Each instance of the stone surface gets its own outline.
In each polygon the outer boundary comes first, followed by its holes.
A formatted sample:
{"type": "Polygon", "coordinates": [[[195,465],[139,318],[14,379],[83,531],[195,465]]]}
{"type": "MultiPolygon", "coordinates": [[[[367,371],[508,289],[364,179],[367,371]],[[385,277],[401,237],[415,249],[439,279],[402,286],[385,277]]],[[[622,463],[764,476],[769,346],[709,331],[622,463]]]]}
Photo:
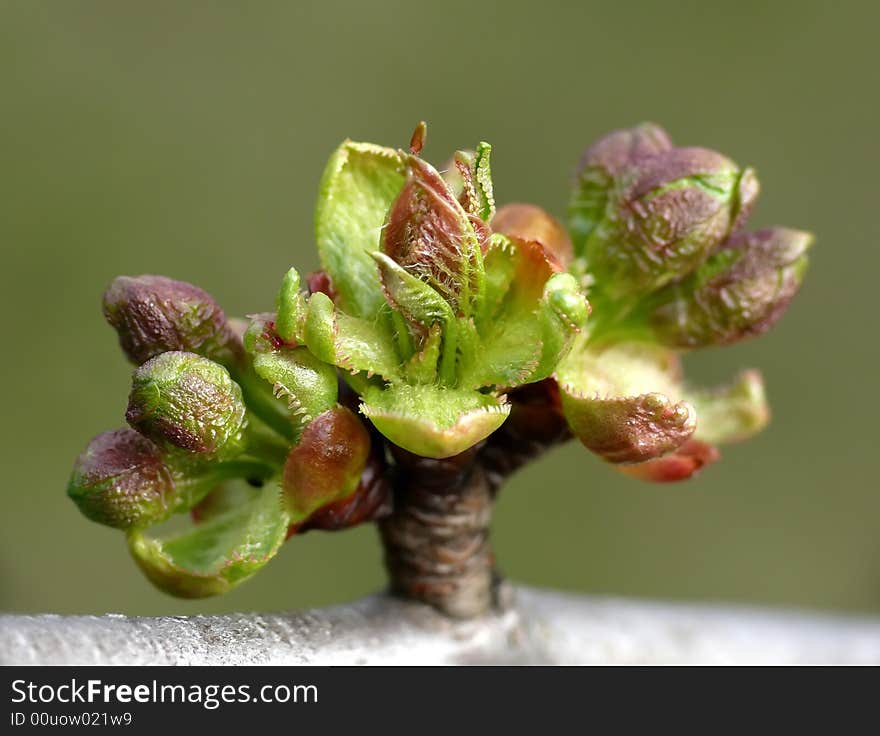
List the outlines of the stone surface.
{"type": "Polygon", "coordinates": [[[369,664],[549,664],[714,663],[880,663],[880,620],[862,619],[722,606],[673,604],[576,596],[518,587],[506,612],[470,621],[452,621],[421,605],[377,595],[349,605],[292,613],[149,618],[118,616],[7,615],[0,617],[0,664],[156,665],[369,664]]]}

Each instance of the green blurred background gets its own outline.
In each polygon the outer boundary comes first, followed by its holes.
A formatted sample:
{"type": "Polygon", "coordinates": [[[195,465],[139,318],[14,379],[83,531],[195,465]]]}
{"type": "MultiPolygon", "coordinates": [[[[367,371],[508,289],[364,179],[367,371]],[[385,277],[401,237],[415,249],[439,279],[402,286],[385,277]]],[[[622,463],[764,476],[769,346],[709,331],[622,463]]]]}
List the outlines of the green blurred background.
{"type": "Polygon", "coordinates": [[[224,598],[195,602],[170,599],[146,584],[128,557],[121,534],[85,521],[63,494],[71,462],[92,435],[121,424],[130,372],[99,312],[100,293],[115,274],[161,273],[196,282],[214,294],[232,315],[269,309],[286,267],[316,268],[311,219],[318,179],[328,154],[344,136],[402,146],[419,118],[431,122],[426,156],[442,162],[452,149],[490,140],[499,201],[530,200],[561,214],[573,166],[583,146],[610,129],[650,119],[664,124],[678,142],[713,147],[758,168],[765,189],[753,222],[813,229],[819,238],[805,288],[782,323],[765,339],[693,357],[691,376],[720,381],[747,365],[764,369],[776,416],[770,428],[755,441],[725,450],[724,460],[695,481],[677,486],[640,485],[602,465],[577,446],[563,448],[515,478],[500,499],[493,532],[503,571],[520,581],[578,591],[676,599],[724,600],[880,613],[880,494],[877,489],[877,330],[874,318],[878,279],[878,5],[759,2],[714,3],[541,2],[323,3],[0,2],[0,236],[4,325],[0,608],[14,611],[176,613],[301,607],[343,601],[379,588],[384,577],[373,527],[333,535],[314,533],[293,541],[255,579],[224,598]]]}

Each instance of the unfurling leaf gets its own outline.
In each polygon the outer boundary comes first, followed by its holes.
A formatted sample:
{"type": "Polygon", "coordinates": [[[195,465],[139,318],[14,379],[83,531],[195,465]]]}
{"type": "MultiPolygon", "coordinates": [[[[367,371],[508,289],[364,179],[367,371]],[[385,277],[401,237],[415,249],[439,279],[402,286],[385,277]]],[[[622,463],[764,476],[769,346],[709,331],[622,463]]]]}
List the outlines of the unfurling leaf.
{"type": "Polygon", "coordinates": [[[304,426],[319,414],[336,404],[338,386],[336,371],[332,366],[319,360],[305,347],[279,349],[272,352],[255,354],[253,358],[254,370],[262,378],[270,383],[276,396],[285,401],[298,426],[304,426]]]}
{"type": "Polygon", "coordinates": [[[515,239],[538,242],[558,260],[562,267],[567,268],[574,257],[573,246],[570,238],[563,225],[558,220],[541,208],[530,204],[517,203],[505,205],[497,210],[491,223],[493,231],[515,239]]]}
{"type": "Polygon", "coordinates": [[[490,163],[491,147],[487,142],[481,142],[478,146],[476,152],[464,151],[457,151],[453,158],[453,163],[458,175],[461,191],[458,198],[467,213],[483,223],[488,223],[495,214],[495,202],[490,163]]]}
{"type": "Polygon", "coordinates": [[[199,598],[225,593],[253,575],[275,555],[286,537],[290,520],[287,511],[283,508],[277,487],[269,484],[252,495],[246,503],[199,524],[192,530],[163,539],[151,536],[140,530],[131,530],[128,535],[129,549],[136,562],[148,579],[163,591],[182,598],[199,598]]]}
{"type": "Polygon", "coordinates": [[[589,308],[573,277],[559,272],[562,267],[538,242],[520,240],[495,234],[492,238],[485,258],[486,278],[485,295],[477,318],[473,336],[465,339],[474,343],[461,352],[460,384],[474,389],[484,386],[512,387],[541,380],[552,373],[560,359],[567,351],[575,334],[582,328],[589,313],[589,308]]]}
{"type": "Polygon", "coordinates": [[[373,319],[385,301],[375,275],[375,265],[368,254],[379,248],[382,230],[388,210],[399,194],[405,182],[404,160],[398,151],[370,144],[345,141],[332,156],[323,174],[316,213],[316,238],[323,268],[332,280],[337,293],[339,306],[352,316],[373,319]]]}
{"type": "Polygon", "coordinates": [[[698,424],[695,437],[706,442],[721,444],[742,441],[761,431],[769,422],[770,412],[765,395],[763,382],[760,372],[753,370],[743,371],[732,383],[719,388],[691,391],[687,393],[687,398],[695,407],[698,417],[698,424]]]}
{"type": "Polygon", "coordinates": [[[692,478],[704,467],[717,461],[720,457],[718,450],[712,445],[693,438],[688,440],[672,453],[662,457],[637,464],[627,465],[619,465],[618,469],[625,474],[637,479],[658,483],[678,482],[692,478]]]}
{"type": "Polygon", "coordinates": [[[659,457],[680,447],[694,432],[696,425],[696,412],[685,402],[675,402],[660,393],[649,393],[636,396],[606,398],[578,395],[562,386],[562,405],[572,431],[587,448],[611,463],[637,463],[659,457]]]}
{"type": "Polygon", "coordinates": [[[297,269],[291,268],[284,276],[277,301],[277,316],[275,322],[275,329],[279,337],[286,342],[295,342],[301,328],[301,323],[305,313],[305,297],[300,291],[301,280],[297,269]]]}
{"type": "Polygon", "coordinates": [[[417,386],[398,384],[385,389],[370,388],[364,393],[361,411],[387,439],[406,450],[425,457],[442,458],[459,454],[481,441],[498,428],[508,416],[510,407],[504,400],[490,394],[425,385],[417,386]]]}
{"type": "Polygon", "coordinates": [[[303,341],[311,352],[322,361],[354,373],[362,371],[371,376],[377,374],[389,380],[398,376],[400,361],[391,334],[384,321],[380,319],[369,320],[351,316],[336,309],[333,302],[325,294],[318,292],[310,296],[304,326],[303,341]]]}
{"type": "Polygon", "coordinates": [[[589,449],[612,463],[636,463],[660,457],[678,448],[695,432],[697,416],[691,405],[676,398],[681,393],[676,378],[677,364],[664,350],[647,345],[625,344],[605,349],[591,350],[583,345],[576,346],[557,372],[563,410],[573,434],[589,449]]]}
{"type": "Polygon", "coordinates": [[[455,313],[466,317],[472,312],[474,302],[479,300],[482,287],[483,269],[480,241],[471,219],[437,171],[424,161],[411,155],[408,159],[409,176],[402,190],[389,211],[382,242],[382,251],[391,259],[417,278],[426,281],[449,303],[455,313]]]}

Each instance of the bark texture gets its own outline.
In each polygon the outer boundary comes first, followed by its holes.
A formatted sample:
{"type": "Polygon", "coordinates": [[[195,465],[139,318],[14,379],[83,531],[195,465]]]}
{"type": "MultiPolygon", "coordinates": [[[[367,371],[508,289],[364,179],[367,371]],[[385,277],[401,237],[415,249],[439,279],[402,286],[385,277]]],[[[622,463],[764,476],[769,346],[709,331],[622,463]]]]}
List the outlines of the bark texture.
{"type": "Polygon", "coordinates": [[[449,616],[467,618],[504,608],[503,592],[490,544],[490,527],[495,496],[503,481],[520,467],[570,436],[563,420],[548,404],[544,387],[516,394],[511,417],[487,442],[459,455],[441,460],[419,457],[395,447],[391,450],[394,461],[393,476],[393,513],[378,522],[385,551],[385,561],[394,594],[427,603],[449,616]]]}
{"type": "Polygon", "coordinates": [[[443,460],[422,458],[397,450],[394,489],[394,512],[379,523],[392,590],[396,594],[425,602],[451,616],[465,618],[479,615],[493,608],[496,602],[492,555],[489,536],[493,497],[487,473],[479,463],[475,451],[443,460]]]}

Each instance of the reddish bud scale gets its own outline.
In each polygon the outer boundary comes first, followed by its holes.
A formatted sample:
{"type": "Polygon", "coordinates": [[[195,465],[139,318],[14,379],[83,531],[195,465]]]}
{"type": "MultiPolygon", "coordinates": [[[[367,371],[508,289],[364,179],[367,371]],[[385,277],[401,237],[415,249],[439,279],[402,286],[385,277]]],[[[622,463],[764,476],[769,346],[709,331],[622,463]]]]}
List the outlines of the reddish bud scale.
{"type": "Polygon", "coordinates": [[[491,223],[493,230],[513,238],[538,242],[557,259],[563,267],[567,267],[573,259],[573,246],[565,228],[558,220],[539,207],[529,204],[514,203],[503,206],[496,213],[491,223]]]}
{"type": "Polygon", "coordinates": [[[323,293],[331,299],[335,301],[337,293],[333,286],[332,280],[329,274],[323,270],[319,270],[309,274],[306,280],[308,290],[310,294],[319,293],[323,293]]]}
{"type": "Polygon", "coordinates": [[[562,412],[558,386],[554,379],[546,379],[534,384],[527,384],[507,394],[512,407],[510,416],[503,426],[505,430],[541,443],[552,443],[570,435],[567,423],[562,412]]]}
{"type": "Polygon", "coordinates": [[[637,479],[659,483],[677,482],[691,478],[695,475],[704,467],[717,461],[720,457],[720,453],[717,448],[710,444],[698,440],[690,439],[670,455],[638,464],[619,466],[619,470],[629,476],[637,479]]]}
{"type": "Polygon", "coordinates": [[[327,504],[310,515],[305,521],[290,526],[288,538],[294,534],[312,530],[336,531],[383,518],[392,512],[392,494],[385,461],[380,447],[376,447],[371,453],[356,489],[349,497],[327,504]]]}
{"type": "Polygon", "coordinates": [[[358,417],[348,409],[338,406],[319,414],[305,429],[299,442],[289,453],[283,471],[282,485],[285,501],[294,518],[304,519],[326,504],[346,498],[356,489],[370,453],[370,438],[367,429],[358,417]]]}

